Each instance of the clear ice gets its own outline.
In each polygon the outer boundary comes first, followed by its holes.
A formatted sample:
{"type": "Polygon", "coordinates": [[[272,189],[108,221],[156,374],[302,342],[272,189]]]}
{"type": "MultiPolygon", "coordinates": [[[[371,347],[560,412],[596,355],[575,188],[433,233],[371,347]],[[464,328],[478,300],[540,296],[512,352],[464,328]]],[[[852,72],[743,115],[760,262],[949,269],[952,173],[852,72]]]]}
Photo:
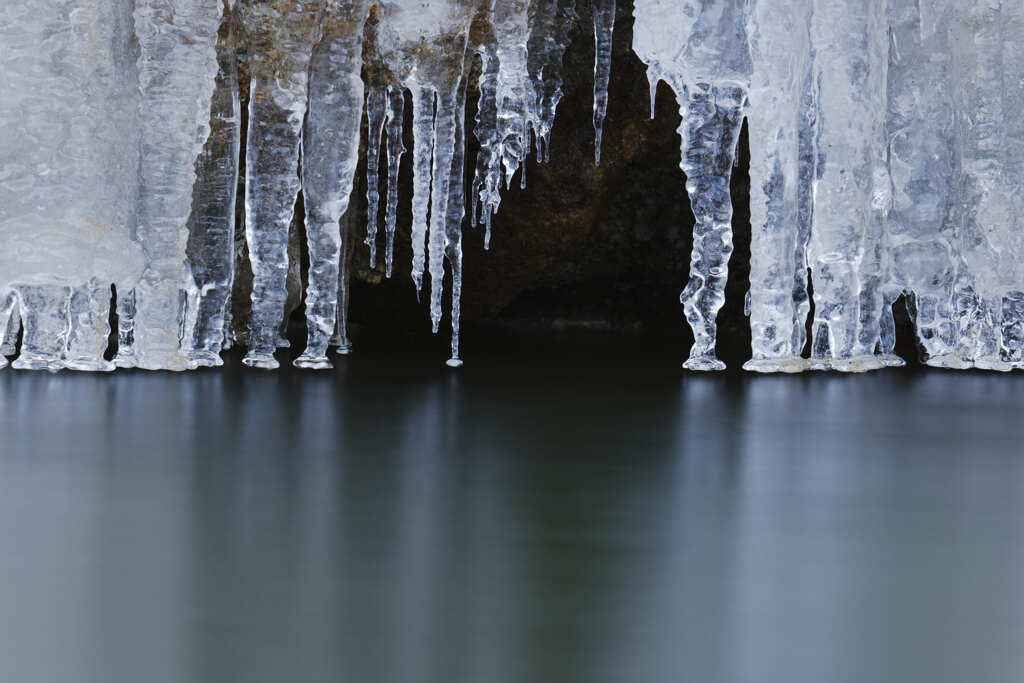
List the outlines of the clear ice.
{"type": "MultiPolygon", "coordinates": [[[[412,159],[412,262],[404,264],[437,332],[444,317],[444,283],[450,283],[451,366],[460,365],[463,223],[484,226],[483,242],[490,243],[492,219],[514,177],[525,188],[528,155],[548,162],[555,113],[562,95],[562,65],[574,24],[592,21],[595,161],[601,162],[617,2],[562,0],[23,0],[0,8],[1,97],[0,102],[0,367],[104,371],[118,367],[181,370],[221,364],[220,351],[236,341],[248,344],[245,365],[273,369],[301,274],[294,237],[302,223],[310,262],[305,277],[306,346],[294,364],[309,369],[330,368],[329,346],[348,354],[348,266],[353,248],[367,248],[371,266],[393,275],[400,201],[399,170],[406,152],[412,159]],[[231,292],[239,262],[253,272],[248,338],[231,337],[231,292]],[[362,143],[367,153],[367,226],[351,210],[362,143]],[[112,306],[117,318],[117,354],[107,350],[112,306]],[[248,78],[248,112],[241,112],[240,64],[248,78]],[[469,134],[481,144],[476,159],[466,159],[469,134]],[[236,226],[235,196],[243,187],[244,214],[236,226]],[[477,98],[476,120],[465,119],[468,97],[477,98]]],[[[751,264],[746,309],[753,339],[746,369],[759,372],[862,371],[896,365],[893,302],[904,297],[924,362],[938,367],[1010,370],[1024,364],[1024,103],[1024,3],[974,0],[633,0],[633,49],[647,66],[652,108],[658,83],[670,85],[679,104],[680,166],[695,221],[690,271],[679,300],[695,338],[685,368],[722,370],[715,348],[733,244],[730,181],[744,122],[750,139],[751,264]]]]}

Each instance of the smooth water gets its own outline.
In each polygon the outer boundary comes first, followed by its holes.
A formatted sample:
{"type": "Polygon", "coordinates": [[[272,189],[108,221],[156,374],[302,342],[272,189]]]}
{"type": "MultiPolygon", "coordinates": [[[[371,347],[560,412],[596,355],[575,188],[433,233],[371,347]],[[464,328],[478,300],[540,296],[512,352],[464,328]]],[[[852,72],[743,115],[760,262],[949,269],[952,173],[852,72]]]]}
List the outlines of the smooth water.
{"type": "Polygon", "coordinates": [[[680,350],[628,340],[569,336],[546,342],[515,338],[475,345],[459,372],[443,368],[444,349],[417,348],[415,341],[363,342],[329,374],[243,370],[235,353],[225,369],[184,374],[120,372],[114,376],[0,372],[0,681],[15,683],[539,682],[1019,683],[1024,676],[1024,377],[974,373],[885,371],[865,376],[812,375],[793,377],[682,374],[680,350]]]}

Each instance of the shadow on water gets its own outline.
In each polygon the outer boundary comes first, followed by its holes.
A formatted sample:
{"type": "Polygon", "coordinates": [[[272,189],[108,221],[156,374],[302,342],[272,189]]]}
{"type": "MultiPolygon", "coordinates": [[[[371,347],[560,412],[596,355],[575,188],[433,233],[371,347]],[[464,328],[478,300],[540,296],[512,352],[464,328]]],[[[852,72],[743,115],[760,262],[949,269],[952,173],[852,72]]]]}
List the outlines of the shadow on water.
{"type": "Polygon", "coordinates": [[[244,371],[232,353],[224,370],[185,374],[128,372],[107,376],[0,372],[0,679],[21,682],[145,680],[156,682],[297,681],[599,681],[1017,682],[1024,667],[1024,446],[1018,376],[888,370],[868,376],[684,376],[679,348],[646,340],[574,334],[543,338],[507,334],[481,342],[460,372],[445,369],[433,341],[366,336],[354,355],[328,374],[244,371]]]}

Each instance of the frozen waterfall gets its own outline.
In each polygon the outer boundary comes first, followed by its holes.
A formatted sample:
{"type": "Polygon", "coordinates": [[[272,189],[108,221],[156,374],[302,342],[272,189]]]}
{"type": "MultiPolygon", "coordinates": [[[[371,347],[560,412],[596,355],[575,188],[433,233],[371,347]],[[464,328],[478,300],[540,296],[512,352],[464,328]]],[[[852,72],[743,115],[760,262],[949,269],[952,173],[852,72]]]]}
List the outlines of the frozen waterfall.
{"type": "MultiPolygon", "coordinates": [[[[25,0],[0,9],[0,87],[0,365],[26,369],[110,370],[116,367],[181,370],[221,364],[220,351],[231,343],[232,283],[243,257],[253,283],[245,365],[275,369],[296,261],[288,243],[301,192],[308,266],[303,279],[307,340],[296,367],[330,368],[329,347],[350,351],[347,322],[350,250],[364,248],[386,277],[407,276],[427,304],[433,331],[450,324],[452,366],[460,365],[460,304],[463,281],[463,233],[490,244],[492,219],[513,181],[526,188],[527,157],[547,162],[572,27],[592,21],[594,161],[599,163],[606,122],[616,0],[25,0]],[[411,202],[411,263],[395,263],[400,206],[411,202]],[[355,225],[358,163],[365,151],[367,225],[355,225]],[[397,185],[403,157],[412,162],[412,194],[403,198],[397,185]],[[117,316],[117,354],[107,361],[111,305],[117,316]],[[476,117],[466,125],[467,101],[476,103],[476,117]],[[479,154],[469,159],[470,135],[479,143],[479,154]],[[236,249],[235,233],[245,235],[245,254],[236,249]]],[[[906,299],[924,362],[939,367],[1008,370],[1024,366],[1024,58],[1018,45],[1024,26],[1024,2],[962,0],[633,0],[633,51],[646,65],[652,100],[661,81],[674,91],[680,113],[680,201],[689,200],[695,220],[690,270],[679,300],[696,340],[683,367],[696,371],[725,368],[715,350],[733,246],[731,180],[744,121],[750,137],[751,269],[747,306],[752,338],[748,371],[862,371],[897,365],[892,303],[906,299]]]]}

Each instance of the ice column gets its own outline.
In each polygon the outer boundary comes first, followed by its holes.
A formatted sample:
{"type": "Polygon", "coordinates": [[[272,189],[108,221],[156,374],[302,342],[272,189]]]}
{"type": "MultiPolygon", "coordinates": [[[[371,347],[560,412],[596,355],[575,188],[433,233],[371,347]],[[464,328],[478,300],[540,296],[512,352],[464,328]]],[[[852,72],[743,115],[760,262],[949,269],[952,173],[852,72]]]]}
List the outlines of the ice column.
{"type": "Polygon", "coordinates": [[[963,267],[954,286],[953,309],[957,332],[957,365],[1003,370],[1012,367],[1015,342],[1003,351],[1002,333],[1005,314],[1007,331],[1013,336],[1019,305],[1024,245],[1020,214],[1022,130],[1019,113],[1022,103],[1020,79],[1024,78],[1019,52],[1019,37],[1012,33],[1022,27],[1020,3],[978,3],[956,0],[951,39],[953,59],[955,120],[960,171],[957,188],[959,194],[957,222],[962,231],[959,247],[963,256],[963,267]]]}
{"type": "Polygon", "coordinates": [[[100,324],[83,328],[83,317],[77,317],[75,342],[68,348],[72,291],[76,292],[76,311],[94,307],[109,309],[110,283],[133,285],[141,270],[140,250],[131,240],[134,227],[138,181],[138,96],[131,2],[117,0],[101,3],[72,0],[57,2],[35,0],[12,4],[1,10],[0,35],[5,67],[0,72],[0,181],[0,327],[3,331],[2,352],[12,355],[20,321],[25,326],[21,355],[15,362],[15,368],[107,370],[111,366],[102,359],[106,343],[100,324]]]}
{"type": "Polygon", "coordinates": [[[328,5],[324,24],[323,37],[312,54],[308,110],[302,143],[303,155],[302,184],[306,213],[306,231],[310,263],[306,295],[307,345],[305,350],[293,363],[298,367],[320,369],[332,367],[326,355],[329,341],[336,325],[342,240],[339,221],[347,211],[359,154],[359,144],[364,95],[361,77],[363,27],[368,7],[365,0],[338,0],[328,5]]]}
{"type": "Polygon", "coordinates": [[[885,93],[888,55],[887,44],[886,3],[875,0],[815,0],[811,28],[814,77],[817,87],[816,168],[812,230],[809,252],[815,299],[812,351],[812,368],[860,371],[885,367],[875,352],[879,340],[882,294],[877,262],[869,252],[880,240],[882,216],[887,204],[888,182],[880,173],[884,151],[885,93]]]}
{"type": "Polygon", "coordinates": [[[189,299],[187,334],[189,357],[195,366],[220,366],[222,362],[219,354],[225,342],[225,312],[228,305],[233,281],[235,205],[238,175],[240,123],[238,82],[232,14],[228,10],[223,18],[217,40],[218,69],[210,115],[210,133],[196,163],[196,182],[194,188],[187,247],[192,283],[189,299]]]}
{"type": "Polygon", "coordinates": [[[467,76],[463,75],[457,90],[455,118],[455,137],[448,188],[447,213],[445,228],[444,255],[450,264],[452,275],[451,321],[451,355],[446,363],[450,367],[458,367],[462,365],[459,352],[462,276],[462,226],[465,215],[465,195],[464,186],[466,137],[465,132],[465,103],[467,83],[467,76]]]}
{"type": "Polygon", "coordinates": [[[147,369],[185,370],[192,366],[181,347],[186,281],[186,247],[193,186],[196,177],[194,164],[209,133],[210,105],[218,70],[216,45],[222,14],[222,0],[138,0],[135,9],[135,25],[140,48],[139,67],[142,136],[138,220],[138,236],[147,262],[135,292],[134,340],[138,366],[147,369]]]}
{"type": "Polygon", "coordinates": [[[957,232],[953,223],[955,176],[953,112],[950,85],[951,59],[949,33],[951,10],[948,0],[922,0],[918,3],[890,3],[888,10],[890,37],[886,124],[888,177],[891,184],[891,206],[886,216],[884,245],[890,256],[888,275],[889,288],[906,292],[917,330],[918,342],[928,364],[958,366],[960,362],[954,349],[955,331],[952,316],[952,291],[958,268],[957,232]]]}
{"type": "Polygon", "coordinates": [[[393,267],[394,243],[396,231],[397,212],[399,197],[398,181],[401,159],[406,150],[403,140],[404,114],[404,89],[399,86],[388,86],[388,105],[385,125],[387,141],[387,192],[385,222],[386,243],[385,258],[385,269],[386,277],[391,278],[393,267]]]}
{"type": "Polygon", "coordinates": [[[288,234],[300,185],[298,170],[300,139],[308,95],[310,61],[314,45],[320,40],[325,0],[284,0],[268,3],[257,0],[240,0],[238,6],[243,40],[247,48],[250,79],[250,97],[246,152],[246,189],[245,206],[246,236],[253,273],[252,310],[249,349],[243,361],[248,366],[269,369],[279,367],[274,356],[287,298],[288,254],[288,234]]]}
{"type": "Polygon", "coordinates": [[[747,32],[747,5],[743,0],[701,0],[679,3],[675,0],[637,0],[635,7],[634,50],[648,66],[648,76],[653,85],[664,79],[675,91],[680,101],[681,168],[687,176],[686,185],[695,219],[690,278],[680,298],[695,340],[685,367],[692,370],[721,370],[726,366],[715,356],[716,318],[722,305],[732,246],[730,180],[739,134],[746,110],[751,71],[747,32]]]}
{"type": "Polygon", "coordinates": [[[369,248],[369,257],[371,269],[376,267],[376,242],[379,208],[379,165],[382,137],[387,111],[387,86],[378,86],[370,87],[366,101],[367,123],[367,221],[365,243],[369,248]]]}
{"type": "Polygon", "coordinates": [[[752,338],[752,358],[743,368],[761,372],[801,372],[807,365],[800,355],[803,348],[808,298],[806,283],[806,243],[810,229],[810,212],[805,210],[811,179],[810,159],[801,159],[801,133],[809,138],[812,121],[805,120],[804,109],[808,106],[810,57],[809,44],[811,0],[778,3],[762,0],[752,3],[750,36],[752,67],[749,122],[750,142],[751,248],[749,310],[752,338]]]}
{"type": "Polygon", "coordinates": [[[111,298],[110,285],[94,278],[84,284],[72,289],[68,301],[68,311],[69,323],[67,331],[67,344],[64,354],[66,368],[85,371],[113,371],[114,364],[105,360],[103,356],[107,346],[110,332],[109,317],[111,298]]]}

